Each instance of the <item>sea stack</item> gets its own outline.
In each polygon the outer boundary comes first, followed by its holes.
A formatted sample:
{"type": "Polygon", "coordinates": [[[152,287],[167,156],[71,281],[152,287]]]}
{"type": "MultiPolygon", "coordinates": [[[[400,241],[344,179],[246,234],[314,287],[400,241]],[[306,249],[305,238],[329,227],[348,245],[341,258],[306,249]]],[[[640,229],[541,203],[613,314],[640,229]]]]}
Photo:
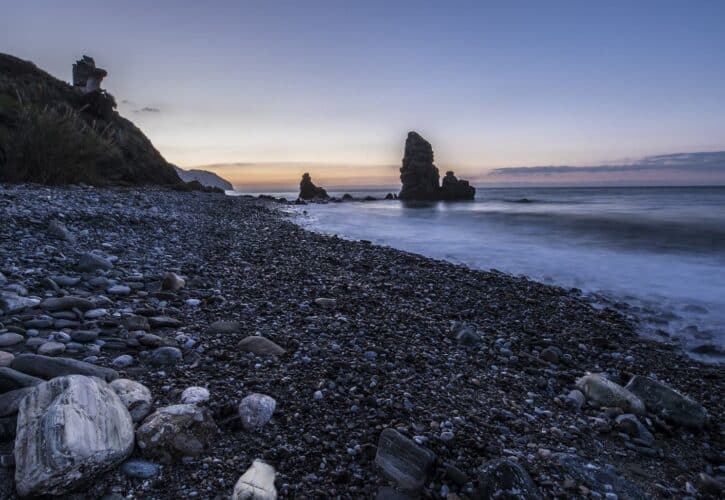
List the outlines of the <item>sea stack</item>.
{"type": "Polygon", "coordinates": [[[317,186],[312,182],[311,177],[309,173],[304,173],[301,180],[300,185],[300,191],[299,198],[303,200],[322,199],[328,199],[329,197],[325,189],[317,186]]]}
{"type": "Polygon", "coordinates": [[[443,187],[439,185],[439,170],[434,164],[434,155],[431,144],[416,132],[410,131],[407,136],[400,177],[402,184],[402,188],[398,198],[405,201],[472,200],[475,195],[475,190],[466,180],[458,180],[451,171],[447,172],[446,176],[443,180],[443,187]]]}

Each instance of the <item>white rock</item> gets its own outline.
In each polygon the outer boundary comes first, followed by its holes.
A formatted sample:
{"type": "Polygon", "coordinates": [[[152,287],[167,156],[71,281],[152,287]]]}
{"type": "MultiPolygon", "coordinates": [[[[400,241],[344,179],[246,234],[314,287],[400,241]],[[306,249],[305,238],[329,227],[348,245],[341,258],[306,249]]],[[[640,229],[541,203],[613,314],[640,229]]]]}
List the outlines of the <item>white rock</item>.
{"type": "Polygon", "coordinates": [[[262,394],[254,393],[243,398],[239,406],[239,413],[244,429],[248,431],[253,431],[258,429],[265,425],[271,418],[276,406],[276,401],[272,397],[262,394]]]}
{"type": "Polygon", "coordinates": [[[150,390],[142,384],[129,379],[117,379],[110,383],[111,388],[114,390],[128,410],[132,418],[133,422],[140,422],[150,413],[152,405],[152,396],[150,390]]]}
{"type": "Polygon", "coordinates": [[[587,398],[604,407],[618,407],[627,412],[633,413],[637,415],[643,415],[645,411],[644,404],[641,399],[623,387],[599,374],[588,374],[577,381],[577,386],[587,397],[587,398]]]}
{"type": "Polygon", "coordinates": [[[182,393],[181,398],[182,403],[187,404],[197,404],[205,402],[209,400],[210,396],[209,391],[205,388],[196,386],[186,388],[182,393]]]}
{"type": "Polygon", "coordinates": [[[270,465],[258,459],[253,462],[251,467],[241,476],[235,485],[232,496],[232,500],[276,500],[277,496],[277,492],[274,484],[275,478],[275,469],[270,465]]]}
{"type": "Polygon", "coordinates": [[[89,481],[99,474],[119,464],[132,453],[134,444],[134,430],[130,414],[114,391],[101,379],[79,375],[55,378],[36,387],[20,402],[14,451],[16,488],[19,496],[40,495],[63,495],[82,483],[89,481]]]}

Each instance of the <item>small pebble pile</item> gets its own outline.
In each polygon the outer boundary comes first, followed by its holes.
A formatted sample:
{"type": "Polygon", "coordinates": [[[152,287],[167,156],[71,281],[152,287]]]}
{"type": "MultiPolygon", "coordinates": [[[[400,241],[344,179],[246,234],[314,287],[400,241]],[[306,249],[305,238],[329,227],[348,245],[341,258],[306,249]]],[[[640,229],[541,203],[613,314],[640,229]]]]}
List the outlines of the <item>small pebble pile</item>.
{"type": "Polygon", "coordinates": [[[715,498],[722,497],[725,468],[723,421],[724,376],[721,366],[701,364],[668,346],[637,337],[626,319],[611,309],[593,309],[578,293],[495,272],[484,272],[368,244],[310,233],[293,224],[270,202],[217,194],[153,189],[98,189],[83,187],[0,186],[0,499],[44,495],[66,498],[143,499],[408,498],[715,498]]]}

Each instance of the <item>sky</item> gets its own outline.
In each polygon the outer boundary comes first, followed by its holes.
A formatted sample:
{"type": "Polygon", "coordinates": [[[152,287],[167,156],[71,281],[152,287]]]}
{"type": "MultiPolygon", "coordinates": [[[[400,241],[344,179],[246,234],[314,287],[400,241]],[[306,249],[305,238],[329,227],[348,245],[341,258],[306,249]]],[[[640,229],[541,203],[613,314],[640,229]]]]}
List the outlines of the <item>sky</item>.
{"type": "Polygon", "coordinates": [[[110,73],[103,84],[117,99],[120,112],[143,130],[167,160],[183,167],[210,168],[242,188],[293,187],[306,170],[319,185],[396,186],[406,133],[415,129],[433,144],[438,167],[481,184],[628,184],[725,184],[725,166],[693,169],[684,164],[624,171],[602,167],[633,165],[655,155],[725,151],[725,1],[703,1],[480,1],[224,1],[186,2],[0,0],[0,50],[32,61],[58,78],[70,81],[72,62],[86,53],[110,73]],[[520,167],[601,167],[595,170],[522,171],[520,167]]]}

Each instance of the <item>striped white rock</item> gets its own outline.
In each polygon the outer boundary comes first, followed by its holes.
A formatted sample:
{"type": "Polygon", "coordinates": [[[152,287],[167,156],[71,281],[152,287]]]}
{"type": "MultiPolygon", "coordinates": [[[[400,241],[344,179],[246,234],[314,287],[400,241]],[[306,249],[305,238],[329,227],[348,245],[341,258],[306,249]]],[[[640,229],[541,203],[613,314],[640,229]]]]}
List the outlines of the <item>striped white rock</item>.
{"type": "Polygon", "coordinates": [[[54,378],[35,387],[20,403],[17,424],[14,454],[16,464],[15,477],[17,491],[20,496],[41,495],[63,495],[123,461],[132,453],[134,445],[134,429],[130,414],[114,391],[101,379],[79,375],[54,378]]]}
{"type": "Polygon", "coordinates": [[[258,459],[253,462],[251,467],[241,476],[235,485],[232,496],[232,500],[276,500],[277,496],[277,492],[274,484],[275,478],[275,469],[270,465],[258,459]]]}
{"type": "Polygon", "coordinates": [[[642,416],[645,412],[645,406],[641,399],[628,390],[612,381],[599,374],[592,374],[590,373],[579,379],[576,384],[579,389],[585,394],[587,398],[604,407],[616,407],[620,408],[626,412],[642,416]]]}

